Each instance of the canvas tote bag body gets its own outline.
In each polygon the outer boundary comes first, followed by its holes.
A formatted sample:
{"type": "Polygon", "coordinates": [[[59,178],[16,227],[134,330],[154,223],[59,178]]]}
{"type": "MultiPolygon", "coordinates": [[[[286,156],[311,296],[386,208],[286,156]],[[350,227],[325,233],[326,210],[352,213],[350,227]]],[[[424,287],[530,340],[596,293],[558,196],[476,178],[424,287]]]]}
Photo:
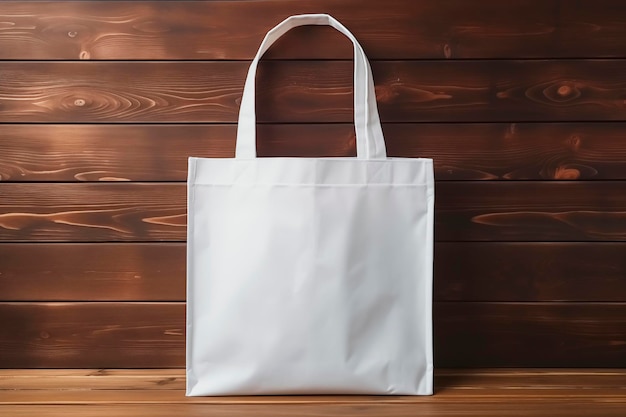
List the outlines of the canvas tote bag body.
{"type": "Polygon", "coordinates": [[[286,19],[267,34],[249,69],[240,109],[235,158],[189,158],[188,183],[187,332],[187,395],[322,394],[431,394],[433,389],[432,326],[432,281],[434,185],[432,159],[415,158],[387,158],[369,63],[355,37],[330,15],[298,15],[286,19]],[[272,43],[291,28],[303,25],[331,25],[354,43],[354,112],[357,149],[357,158],[256,158],[255,73],[260,58],[272,43]]]}

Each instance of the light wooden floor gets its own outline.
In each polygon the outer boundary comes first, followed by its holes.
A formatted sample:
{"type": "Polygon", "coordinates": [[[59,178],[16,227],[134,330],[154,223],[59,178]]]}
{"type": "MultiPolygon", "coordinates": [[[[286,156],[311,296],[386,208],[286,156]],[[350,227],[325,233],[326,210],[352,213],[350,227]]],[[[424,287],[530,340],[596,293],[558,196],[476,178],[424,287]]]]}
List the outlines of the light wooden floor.
{"type": "Polygon", "coordinates": [[[482,416],[518,416],[575,417],[580,416],[605,417],[626,417],[626,369],[612,370],[541,370],[535,369],[505,370],[437,370],[435,379],[436,393],[432,397],[332,396],[247,397],[184,397],[184,370],[160,370],[0,370],[0,416],[15,417],[32,416],[131,417],[262,416],[294,416],[305,417],[328,416],[482,416]]]}

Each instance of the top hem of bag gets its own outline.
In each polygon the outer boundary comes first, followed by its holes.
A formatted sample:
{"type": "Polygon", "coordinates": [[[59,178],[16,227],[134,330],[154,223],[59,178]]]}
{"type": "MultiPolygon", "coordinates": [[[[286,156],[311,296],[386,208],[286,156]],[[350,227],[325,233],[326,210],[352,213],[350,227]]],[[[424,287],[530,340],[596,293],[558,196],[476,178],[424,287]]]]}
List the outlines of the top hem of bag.
{"type": "Polygon", "coordinates": [[[302,187],[308,186],[321,188],[326,187],[356,187],[360,186],[367,187],[374,187],[378,186],[383,187],[426,187],[430,185],[426,182],[414,183],[393,183],[389,182],[373,183],[361,183],[357,182],[347,183],[309,183],[303,182],[283,183],[261,182],[239,183],[215,182],[216,183],[208,182],[194,182],[191,186],[195,186],[202,185],[200,186],[223,187],[243,186],[254,187],[258,186],[279,187],[291,187],[295,186],[302,187]]]}
{"type": "Polygon", "coordinates": [[[228,158],[219,157],[215,158],[207,157],[196,157],[190,156],[189,159],[192,160],[231,161],[239,161],[243,162],[263,160],[270,160],[277,161],[275,160],[304,161],[347,161],[361,163],[374,163],[397,162],[413,162],[417,161],[426,162],[433,162],[432,158],[390,157],[383,159],[361,159],[354,157],[268,157],[246,158],[236,158],[232,157],[228,158]]]}

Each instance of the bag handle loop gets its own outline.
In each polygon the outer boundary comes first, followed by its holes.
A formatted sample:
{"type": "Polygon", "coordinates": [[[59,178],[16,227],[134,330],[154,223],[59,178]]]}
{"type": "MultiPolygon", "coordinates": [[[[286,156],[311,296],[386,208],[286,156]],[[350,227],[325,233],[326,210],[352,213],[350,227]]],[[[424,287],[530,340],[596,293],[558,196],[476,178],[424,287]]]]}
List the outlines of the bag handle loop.
{"type": "Polygon", "coordinates": [[[235,157],[245,159],[256,158],[256,124],[255,101],[255,80],[258,63],[263,55],[275,41],[292,28],[305,25],[328,25],[336,29],[350,39],[354,46],[354,115],[357,150],[357,159],[386,159],[386,153],[385,144],[379,117],[371,68],[362,48],[351,32],[338,21],[328,14],[305,14],[292,16],[280,23],[267,33],[260,46],[258,51],[249,68],[245,83],[239,114],[235,157]]]}

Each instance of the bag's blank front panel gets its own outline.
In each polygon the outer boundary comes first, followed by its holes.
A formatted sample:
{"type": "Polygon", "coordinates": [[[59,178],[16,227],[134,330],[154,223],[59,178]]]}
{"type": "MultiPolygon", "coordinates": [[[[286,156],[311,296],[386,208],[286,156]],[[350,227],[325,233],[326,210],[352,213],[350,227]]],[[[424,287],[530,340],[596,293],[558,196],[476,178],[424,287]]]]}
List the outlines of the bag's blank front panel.
{"type": "MultiPolygon", "coordinates": [[[[389,156],[434,158],[436,175],[434,326],[436,367],[540,366],[623,366],[626,353],[626,141],[624,135],[626,80],[626,4],[619,0],[562,2],[556,0],[500,1],[331,0],[327,1],[102,1],[0,2],[0,204],[0,367],[184,367],[186,188],[187,157],[233,157],[236,119],[247,66],[266,31],[289,14],[323,12],[334,15],[356,35],[371,61],[389,156]]],[[[260,65],[257,86],[259,156],[350,156],[355,154],[352,121],[352,44],[328,27],[297,28],[274,46],[260,65]]]]}

